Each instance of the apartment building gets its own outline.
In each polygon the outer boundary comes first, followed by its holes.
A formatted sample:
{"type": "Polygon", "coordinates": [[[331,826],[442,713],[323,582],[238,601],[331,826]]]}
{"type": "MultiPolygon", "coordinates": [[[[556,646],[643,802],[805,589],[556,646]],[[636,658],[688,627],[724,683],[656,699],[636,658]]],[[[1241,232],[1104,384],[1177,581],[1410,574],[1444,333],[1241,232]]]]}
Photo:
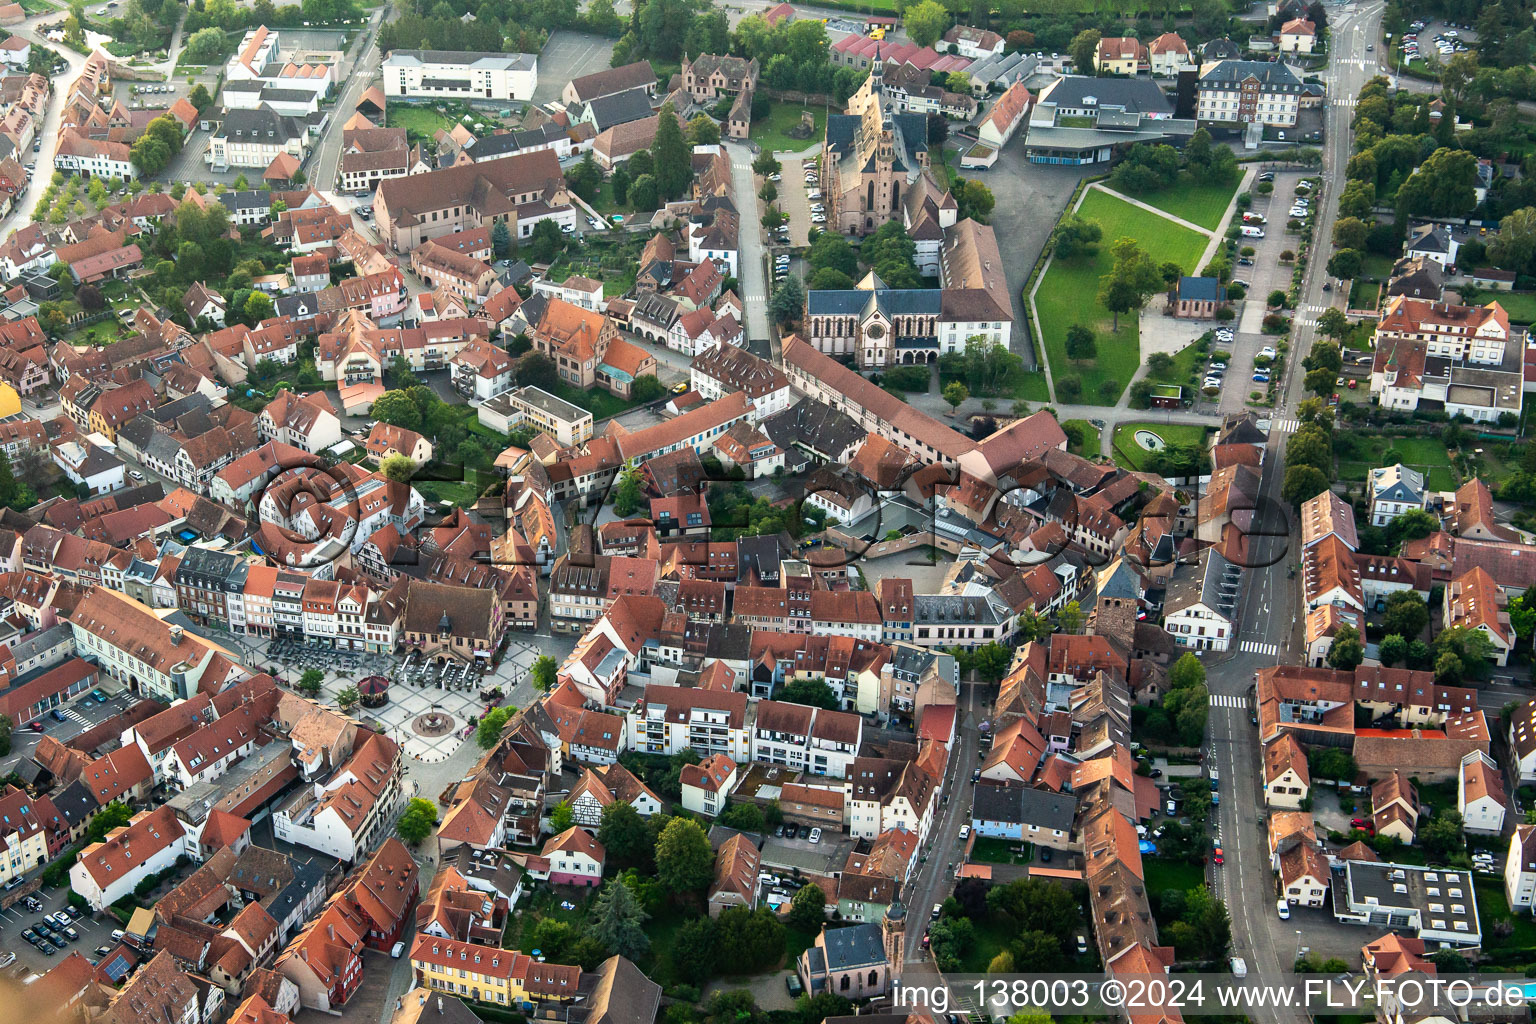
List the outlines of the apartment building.
{"type": "Polygon", "coordinates": [[[856,714],[775,701],[761,701],[757,705],[752,731],[752,759],[820,775],[844,778],[857,755],[862,739],[862,719],[856,714]]]}
{"type": "Polygon", "coordinates": [[[1240,60],[1222,60],[1206,67],[1201,74],[1197,86],[1197,121],[1210,123],[1243,124],[1255,123],[1282,128],[1295,127],[1304,86],[1296,71],[1284,63],[1240,60]]]}
{"type": "Polygon", "coordinates": [[[391,50],[383,62],[382,69],[386,97],[526,102],[532,98],[537,82],[537,56],[533,54],[424,50],[391,50]]]}

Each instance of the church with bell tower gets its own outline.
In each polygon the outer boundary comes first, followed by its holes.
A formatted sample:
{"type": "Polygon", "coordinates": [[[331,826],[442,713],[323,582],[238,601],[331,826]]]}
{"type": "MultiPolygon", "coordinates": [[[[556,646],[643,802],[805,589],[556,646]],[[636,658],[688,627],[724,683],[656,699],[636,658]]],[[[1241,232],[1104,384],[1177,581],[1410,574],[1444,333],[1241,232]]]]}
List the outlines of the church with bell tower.
{"type": "Polygon", "coordinates": [[[886,221],[901,218],[902,201],[908,187],[916,183],[928,167],[926,114],[900,113],[882,87],[883,62],[877,52],[869,77],[849,99],[846,113],[827,117],[822,160],[823,191],[828,200],[828,228],[849,235],[868,235],[886,221]]]}

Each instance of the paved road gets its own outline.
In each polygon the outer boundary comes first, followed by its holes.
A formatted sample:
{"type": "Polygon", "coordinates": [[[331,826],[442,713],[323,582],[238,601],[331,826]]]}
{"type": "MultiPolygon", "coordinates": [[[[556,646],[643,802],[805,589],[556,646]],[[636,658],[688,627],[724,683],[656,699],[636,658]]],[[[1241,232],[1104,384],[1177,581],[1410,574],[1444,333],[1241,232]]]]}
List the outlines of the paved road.
{"type": "MultiPolygon", "coordinates": [[[[1280,921],[1274,908],[1275,882],[1269,866],[1258,760],[1259,750],[1248,707],[1217,707],[1212,701],[1208,761],[1219,766],[1224,797],[1216,822],[1217,842],[1225,849],[1225,867],[1212,869],[1218,891],[1226,898],[1233,924],[1233,955],[1244,957],[1259,975],[1288,973],[1298,945],[1307,945],[1307,924],[1318,912],[1300,911],[1289,921],[1280,921]]],[[[1317,335],[1313,324],[1298,320],[1263,472],[1261,495],[1273,504],[1261,517],[1282,535],[1252,538],[1256,567],[1249,570],[1239,610],[1239,649],[1230,653],[1206,656],[1212,696],[1246,697],[1250,692],[1255,672],[1262,667],[1300,660],[1298,581],[1286,577],[1286,565],[1294,560],[1288,518],[1279,501],[1287,430],[1277,424],[1293,420],[1303,392],[1301,362],[1317,335]]],[[[1337,182],[1351,149],[1350,102],[1374,71],[1374,64],[1357,58],[1378,35],[1382,5],[1377,1],[1360,7],[1331,5],[1334,56],[1329,67],[1324,183],[1314,238],[1329,239],[1337,212],[1337,182]]],[[[1299,299],[1302,305],[1323,305],[1327,296],[1321,290],[1325,275],[1318,260],[1310,265],[1299,299]]],[[[1301,1014],[1275,1014],[1275,1021],[1302,1021],[1301,1014]]],[[[1361,943],[1372,936],[1360,930],[1361,943]]]]}
{"type": "Polygon", "coordinates": [[[918,975],[938,973],[929,954],[921,948],[921,937],[930,920],[931,907],[947,898],[955,886],[954,868],[961,860],[959,828],[968,822],[974,788],[970,775],[978,763],[979,735],[978,725],[984,717],[985,705],[980,683],[966,681],[962,686],[960,735],[947,764],[947,777],[942,788],[945,796],[930,831],[928,845],[920,852],[925,859],[906,887],[907,918],[904,981],[908,984],[923,984],[918,975]]]}
{"type": "MultiPolygon", "coordinates": [[[[42,148],[35,156],[32,176],[25,191],[14,207],[10,215],[0,221],[0,238],[7,237],[14,231],[30,223],[31,214],[52,176],[53,162],[58,140],[66,89],[78,76],[86,60],[85,56],[62,46],[55,49],[69,64],[68,71],[53,77],[46,115],[40,134],[42,148]]],[[[37,19],[32,19],[11,28],[11,33],[26,39],[35,45],[50,46],[37,31],[37,19]]]]}
{"type": "Polygon", "coordinates": [[[725,147],[732,161],[734,200],[740,215],[738,262],[738,282],[741,289],[740,296],[745,304],[747,336],[754,350],[778,363],[782,360],[777,339],[771,337],[767,312],[768,291],[764,249],[754,176],[751,165],[755,155],[746,146],[728,142],[725,147]]]}
{"type": "Polygon", "coordinates": [[[317,188],[332,189],[336,184],[342,145],[343,126],[351,118],[359,99],[370,83],[381,61],[377,43],[378,31],[384,21],[399,17],[395,5],[387,5],[370,18],[368,26],[353,44],[353,54],[350,59],[344,59],[337,73],[346,82],[333,109],[331,118],[309,162],[308,179],[317,188]]]}

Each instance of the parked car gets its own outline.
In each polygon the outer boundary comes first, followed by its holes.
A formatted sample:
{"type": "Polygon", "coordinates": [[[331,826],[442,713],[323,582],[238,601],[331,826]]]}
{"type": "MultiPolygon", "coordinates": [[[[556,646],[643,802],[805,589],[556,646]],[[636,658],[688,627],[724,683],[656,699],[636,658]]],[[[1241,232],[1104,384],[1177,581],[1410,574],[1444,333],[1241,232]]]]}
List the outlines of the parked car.
{"type": "Polygon", "coordinates": [[[818,826],[817,828],[812,828],[809,837],[809,841],[814,844],[818,844],[821,840],[822,832],[818,826]]]}
{"type": "Polygon", "coordinates": [[[1280,920],[1289,920],[1290,914],[1289,905],[1286,900],[1282,898],[1277,900],[1277,913],[1280,920]]]}
{"type": "Polygon", "coordinates": [[[942,905],[939,903],[935,903],[932,908],[931,913],[931,919],[936,920],[939,918],[942,912],[942,905]]]}
{"type": "Polygon", "coordinates": [[[969,838],[971,831],[971,826],[968,824],[962,824],[959,831],[959,839],[963,841],[969,838]]]}

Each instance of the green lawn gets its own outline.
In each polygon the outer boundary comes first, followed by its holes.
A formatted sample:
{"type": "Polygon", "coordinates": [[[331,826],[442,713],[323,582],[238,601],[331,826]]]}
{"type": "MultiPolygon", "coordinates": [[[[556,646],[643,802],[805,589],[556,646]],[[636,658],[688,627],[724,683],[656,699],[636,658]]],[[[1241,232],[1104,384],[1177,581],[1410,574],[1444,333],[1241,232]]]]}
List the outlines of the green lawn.
{"type": "Polygon", "coordinates": [[[562,382],[551,392],[558,397],[592,413],[596,423],[634,408],[639,403],[617,397],[604,390],[595,389],[584,391],[562,382]]]}
{"type": "Polygon", "coordinates": [[[1508,313],[1511,322],[1526,325],[1536,323],[1536,293],[1524,292],[1496,292],[1483,294],[1479,301],[1484,303],[1495,299],[1508,313]]]}
{"type": "Polygon", "coordinates": [[[766,151],[773,152],[783,150],[799,152],[822,141],[824,134],[826,111],[824,107],[774,102],[767,117],[753,120],[749,137],[766,151]],[[810,137],[803,139],[794,139],[787,133],[798,125],[803,111],[811,111],[815,120],[815,127],[810,137]]]}
{"type": "MultiPolygon", "coordinates": [[[[1150,856],[1143,856],[1142,862],[1146,886],[1148,893],[1159,893],[1170,890],[1186,891],[1190,889],[1202,887],[1205,883],[1205,873],[1203,867],[1183,860],[1150,856]]],[[[1158,906],[1155,900],[1152,906],[1158,906]]]]}
{"type": "Polygon", "coordinates": [[[455,108],[449,107],[450,113],[439,113],[434,107],[391,103],[386,110],[386,127],[405,127],[409,133],[421,136],[425,140],[429,140],[438,129],[450,130],[457,122],[456,116],[450,112],[455,108]]]}
{"type": "Polygon", "coordinates": [[[1199,350],[1197,343],[1191,343],[1173,355],[1173,364],[1166,373],[1156,374],[1149,369],[1148,378],[1159,383],[1190,385],[1198,383],[1195,378],[1197,370],[1204,364],[1205,354],[1199,350]]]}
{"type": "Polygon", "coordinates": [[[1205,445],[1208,428],[1194,424],[1162,424],[1150,423],[1125,423],[1116,427],[1113,442],[1113,455],[1116,463],[1134,470],[1142,470],[1152,453],[1137,443],[1134,436],[1136,431],[1144,429],[1154,432],[1168,444],[1180,444],[1205,445]]]}
{"type": "Polygon", "coordinates": [[[947,184],[952,185],[960,178],[958,163],[959,154],[942,146],[929,146],[930,165],[934,170],[936,175],[941,169],[947,177],[947,184]]]}
{"type": "Polygon", "coordinates": [[[30,16],[45,13],[59,9],[58,6],[45,0],[19,0],[24,11],[30,16]]]}
{"type": "Polygon", "coordinates": [[[1068,434],[1069,439],[1080,437],[1082,443],[1069,443],[1069,451],[1082,457],[1092,459],[1099,455],[1101,450],[1101,431],[1086,420],[1074,419],[1063,421],[1061,425],[1068,434]]]}
{"type": "Polygon", "coordinates": [[[1025,371],[1014,396],[1032,402],[1049,403],[1049,390],[1044,371],[1025,371]]]}
{"type": "Polygon", "coordinates": [[[1529,915],[1511,913],[1505,894],[1502,879],[1475,876],[1474,887],[1478,913],[1486,948],[1492,950],[1504,948],[1529,948],[1536,945],[1536,922],[1529,915]],[[1501,938],[1494,930],[1494,925],[1502,921],[1510,923],[1514,929],[1510,934],[1501,938]]]}
{"type": "Polygon", "coordinates": [[[1065,401],[1059,386],[1065,375],[1080,375],[1082,383],[1081,403],[1113,406],[1140,364],[1138,324],[1135,314],[1122,316],[1118,332],[1111,332],[1112,316],[1097,300],[1100,279],[1111,270],[1110,245],[1120,237],[1134,237],[1158,264],[1171,260],[1192,273],[1209,240],[1194,231],[1160,219],[1124,201],[1097,190],[1088,191],[1079,211],[1084,218],[1097,221],[1103,230],[1103,241],[1094,255],[1070,261],[1054,260],[1035,297],[1046,352],[1058,384],[1058,399],[1065,401]],[[1075,323],[1085,323],[1097,333],[1097,358],[1079,365],[1066,358],[1065,333],[1075,323]],[[1113,381],[1116,387],[1106,388],[1105,381],[1113,381]]]}
{"type": "Polygon", "coordinates": [[[972,918],[975,940],[961,962],[960,973],[977,974],[986,972],[991,960],[1018,936],[1017,926],[1001,916],[981,919],[972,918]]]}
{"type": "Polygon", "coordinates": [[[1362,261],[1361,276],[1381,280],[1385,280],[1390,274],[1394,261],[1391,257],[1378,254],[1367,254],[1362,261]]]}
{"type": "Polygon", "coordinates": [[[1363,310],[1376,309],[1380,294],[1380,284],[1358,279],[1353,282],[1348,302],[1349,308],[1363,310]]]}
{"type": "Polygon", "coordinates": [[[1015,841],[988,837],[977,837],[970,858],[973,862],[987,864],[1009,864],[1020,865],[1027,864],[1033,855],[1029,844],[1021,844],[1015,841]],[[1014,853],[1013,848],[1020,845],[1024,846],[1024,853],[1014,853]]]}
{"type": "Polygon", "coordinates": [[[1136,198],[1186,221],[1214,230],[1219,226],[1235,194],[1240,177],[1234,177],[1231,181],[1224,183],[1213,183],[1198,185],[1180,185],[1172,189],[1136,198]]]}
{"type": "Polygon", "coordinates": [[[1385,437],[1377,435],[1365,435],[1354,442],[1339,463],[1339,477],[1344,480],[1365,481],[1372,467],[1391,465],[1399,462],[1426,475],[1426,486],[1434,490],[1453,490],[1457,485],[1456,476],[1451,467],[1448,453],[1443,443],[1435,437],[1385,437]]]}

